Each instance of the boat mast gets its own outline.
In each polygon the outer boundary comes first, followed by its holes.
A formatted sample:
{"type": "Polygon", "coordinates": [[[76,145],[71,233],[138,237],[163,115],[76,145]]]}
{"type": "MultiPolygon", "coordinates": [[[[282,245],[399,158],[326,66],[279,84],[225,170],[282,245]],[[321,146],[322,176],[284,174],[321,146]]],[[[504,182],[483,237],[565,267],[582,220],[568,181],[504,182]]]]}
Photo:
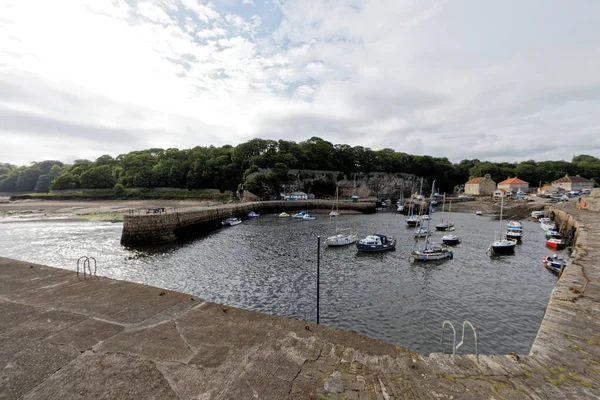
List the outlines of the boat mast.
{"type": "Polygon", "coordinates": [[[441,222],[443,225],[444,220],[445,210],[445,194],[444,192],[442,211],[442,218],[441,222]]]}
{"type": "Polygon", "coordinates": [[[504,195],[502,195],[501,200],[501,210],[500,214],[499,231],[499,240],[502,240],[502,227],[503,209],[503,203],[504,195]]]}
{"type": "MultiPolygon", "coordinates": [[[[430,218],[428,219],[427,223],[426,234],[426,238],[424,250],[426,250],[428,245],[429,233],[431,217],[430,214],[431,207],[428,207],[428,214],[430,218]]],[[[432,186],[432,189],[430,197],[430,202],[432,201],[433,197],[435,181],[434,179],[432,186]]]]}
{"type": "Polygon", "coordinates": [[[338,233],[338,227],[339,209],[339,187],[336,187],[336,205],[335,203],[336,209],[336,217],[335,228],[336,236],[338,233]]]}

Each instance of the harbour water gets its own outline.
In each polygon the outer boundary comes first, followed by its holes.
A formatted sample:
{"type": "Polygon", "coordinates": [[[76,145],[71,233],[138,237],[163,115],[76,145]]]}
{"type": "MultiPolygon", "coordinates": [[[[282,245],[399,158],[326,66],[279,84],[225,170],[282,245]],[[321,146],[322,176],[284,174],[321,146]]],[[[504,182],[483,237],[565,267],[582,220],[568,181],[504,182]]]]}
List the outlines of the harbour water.
{"type": "MultiPolygon", "coordinates": [[[[322,249],[321,270],[321,323],[380,339],[423,354],[442,351],[439,343],[442,322],[447,319],[458,325],[467,318],[477,329],[480,352],[489,354],[528,353],[557,278],[541,266],[541,257],[552,252],[544,246],[543,234],[537,223],[524,221],[523,240],[513,256],[491,257],[485,253],[499,228],[498,221],[472,214],[454,213],[451,218],[456,222],[456,234],[462,237],[462,243],[454,248],[454,258],[440,263],[412,263],[408,256],[415,243],[411,230],[405,227],[404,216],[392,213],[381,213],[371,215],[339,216],[338,225],[362,236],[375,232],[395,236],[398,240],[397,251],[374,254],[358,254],[354,246],[322,249]]],[[[324,214],[315,221],[281,219],[268,215],[230,228],[225,228],[187,242],[144,250],[129,249],[120,245],[121,224],[107,223],[59,222],[0,223],[0,256],[65,268],[75,269],[77,259],[84,254],[98,259],[98,274],[184,292],[210,301],[286,317],[316,321],[316,259],[317,237],[325,238],[335,224],[324,214]]],[[[475,352],[469,339],[462,351],[475,352]]],[[[438,222],[441,214],[436,214],[431,223],[432,227],[438,222]]],[[[442,234],[436,233],[433,239],[439,241],[442,234]]]]}

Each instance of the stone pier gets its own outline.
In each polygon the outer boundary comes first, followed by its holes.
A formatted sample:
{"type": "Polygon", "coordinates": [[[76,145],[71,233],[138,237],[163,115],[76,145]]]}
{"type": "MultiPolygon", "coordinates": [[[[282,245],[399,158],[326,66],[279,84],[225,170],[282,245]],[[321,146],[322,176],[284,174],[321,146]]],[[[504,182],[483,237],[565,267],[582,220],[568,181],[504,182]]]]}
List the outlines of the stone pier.
{"type": "Polygon", "coordinates": [[[318,400],[351,399],[355,400],[442,399],[598,399],[600,394],[600,248],[596,241],[600,234],[600,214],[576,209],[573,204],[553,209],[557,222],[577,228],[575,251],[554,290],[530,354],[508,354],[479,356],[432,354],[427,356],[359,335],[303,321],[282,318],[207,302],[189,295],[148,286],[99,277],[78,275],[72,271],[0,258],[0,399],[311,399],[318,400]]]}
{"type": "MultiPolygon", "coordinates": [[[[219,225],[221,221],[233,215],[244,216],[251,211],[266,213],[297,210],[331,209],[335,202],[322,200],[308,200],[306,201],[273,201],[238,203],[208,207],[201,207],[166,213],[142,215],[125,215],[121,240],[123,245],[143,245],[173,242],[180,237],[196,234],[213,229],[219,225]]],[[[351,210],[366,213],[375,212],[376,202],[360,202],[340,201],[339,210],[351,210]]]]}

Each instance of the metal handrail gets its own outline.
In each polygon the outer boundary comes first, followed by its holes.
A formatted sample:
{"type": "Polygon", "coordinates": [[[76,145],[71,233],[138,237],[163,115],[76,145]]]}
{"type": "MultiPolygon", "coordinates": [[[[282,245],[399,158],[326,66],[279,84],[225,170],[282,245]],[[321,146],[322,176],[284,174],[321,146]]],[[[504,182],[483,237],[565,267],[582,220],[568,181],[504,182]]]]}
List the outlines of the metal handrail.
{"type": "Polygon", "coordinates": [[[94,275],[94,277],[97,273],[97,262],[95,258],[94,257],[82,256],[77,261],[77,269],[76,271],[78,276],[80,273],[80,263],[82,259],[83,261],[83,271],[84,279],[87,275],[86,271],[86,267],[89,272],[90,276],[94,275]],[[92,274],[91,265],[91,260],[95,261],[94,262],[94,271],[92,274]]]}
{"type": "Polygon", "coordinates": [[[444,320],[442,326],[442,331],[440,345],[441,343],[443,355],[444,353],[445,355],[444,335],[445,329],[444,329],[447,323],[451,327],[453,331],[453,343],[452,347],[453,351],[452,353],[453,357],[455,356],[456,352],[456,331],[453,325],[450,321],[446,320],[444,320]]]}
{"type": "Polygon", "coordinates": [[[455,350],[458,351],[458,349],[462,346],[464,342],[465,330],[465,326],[468,324],[471,328],[473,332],[475,343],[475,347],[477,363],[479,363],[478,344],[477,336],[476,331],[474,327],[469,321],[465,320],[462,325],[462,329],[461,342],[457,344],[455,350]]]}

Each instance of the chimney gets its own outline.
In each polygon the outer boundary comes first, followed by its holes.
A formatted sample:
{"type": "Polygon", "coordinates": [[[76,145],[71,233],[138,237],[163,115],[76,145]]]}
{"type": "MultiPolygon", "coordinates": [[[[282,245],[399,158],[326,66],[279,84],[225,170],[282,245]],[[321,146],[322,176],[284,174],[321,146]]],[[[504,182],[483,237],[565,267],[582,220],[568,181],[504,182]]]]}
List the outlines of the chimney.
{"type": "Polygon", "coordinates": [[[485,174],[484,178],[485,177],[487,179],[491,179],[491,175],[489,174],[485,174]]]}

